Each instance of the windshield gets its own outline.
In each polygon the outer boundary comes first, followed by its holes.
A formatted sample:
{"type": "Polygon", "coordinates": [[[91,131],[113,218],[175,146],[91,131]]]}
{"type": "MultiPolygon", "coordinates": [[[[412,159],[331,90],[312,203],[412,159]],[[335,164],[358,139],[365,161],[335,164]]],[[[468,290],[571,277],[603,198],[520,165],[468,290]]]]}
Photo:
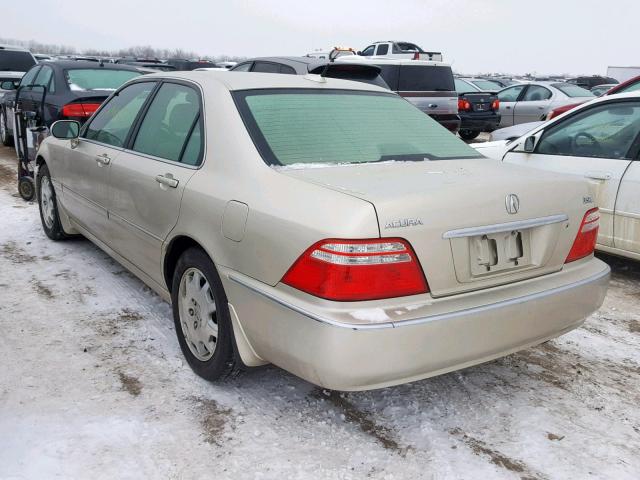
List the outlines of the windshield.
{"type": "Polygon", "coordinates": [[[390,161],[418,161],[484,157],[401,97],[383,93],[341,90],[291,89],[271,89],[235,92],[234,96],[245,124],[264,160],[271,165],[345,164],[390,161]]]}
{"type": "Polygon", "coordinates": [[[0,71],[7,71],[26,72],[28,70],[37,63],[29,52],[23,51],[0,50],[0,71]]]}
{"type": "Polygon", "coordinates": [[[93,69],[71,69],[66,71],[66,76],[69,87],[72,91],[84,91],[101,90],[114,91],[127,81],[142,74],[135,71],[98,68],[93,69]]]}
{"type": "Polygon", "coordinates": [[[557,83],[551,85],[556,88],[569,97],[594,97],[595,95],[591,92],[579,86],[567,83],[557,83]]]}

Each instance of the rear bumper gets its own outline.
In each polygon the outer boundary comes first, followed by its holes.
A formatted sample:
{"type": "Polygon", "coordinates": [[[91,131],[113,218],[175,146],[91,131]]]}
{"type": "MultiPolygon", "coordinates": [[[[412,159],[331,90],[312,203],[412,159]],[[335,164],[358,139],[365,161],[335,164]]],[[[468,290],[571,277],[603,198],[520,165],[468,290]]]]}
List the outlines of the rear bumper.
{"type": "Polygon", "coordinates": [[[386,301],[390,308],[350,310],[351,318],[369,319],[346,322],[344,313],[350,307],[323,305],[314,306],[300,297],[300,293],[285,286],[270,287],[231,271],[222,271],[223,282],[244,337],[256,355],[317,385],[338,390],[362,390],[383,387],[418,380],[474,365],[506,355],[558,336],[577,327],[602,304],[606,293],[610,272],[609,267],[598,259],[592,258],[565,266],[562,271],[532,279],[482,291],[436,299],[415,306],[415,297],[386,301]],[[391,317],[404,308],[397,304],[403,302],[414,318],[397,321],[391,317]],[[377,315],[361,315],[367,311],[377,315]]]}
{"type": "Polygon", "coordinates": [[[465,114],[460,113],[460,117],[461,121],[460,130],[466,130],[484,132],[491,132],[497,129],[501,120],[501,115],[497,113],[465,114]]]}

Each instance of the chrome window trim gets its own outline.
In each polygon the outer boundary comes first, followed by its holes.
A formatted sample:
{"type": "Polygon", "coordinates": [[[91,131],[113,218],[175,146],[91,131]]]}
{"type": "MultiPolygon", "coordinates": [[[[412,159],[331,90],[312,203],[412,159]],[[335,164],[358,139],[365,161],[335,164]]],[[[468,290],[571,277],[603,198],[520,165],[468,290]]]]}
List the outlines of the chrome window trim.
{"type": "Polygon", "coordinates": [[[458,311],[432,315],[414,319],[395,322],[386,322],[371,324],[355,324],[335,321],[312,313],[305,309],[297,306],[263,289],[253,286],[235,274],[228,274],[226,278],[280,305],[315,321],[332,326],[354,330],[372,330],[419,325],[436,321],[443,321],[458,317],[488,312],[493,310],[541,299],[580,287],[587,284],[598,281],[610,275],[611,268],[607,265],[602,271],[581,280],[546,290],[480,306],[463,309],[458,311]]]}
{"type": "Polygon", "coordinates": [[[465,228],[447,231],[441,237],[445,239],[471,237],[481,235],[505,232],[513,230],[518,230],[525,229],[547,225],[564,222],[568,220],[567,214],[559,214],[544,217],[540,217],[526,220],[503,223],[483,226],[465,228]]]}

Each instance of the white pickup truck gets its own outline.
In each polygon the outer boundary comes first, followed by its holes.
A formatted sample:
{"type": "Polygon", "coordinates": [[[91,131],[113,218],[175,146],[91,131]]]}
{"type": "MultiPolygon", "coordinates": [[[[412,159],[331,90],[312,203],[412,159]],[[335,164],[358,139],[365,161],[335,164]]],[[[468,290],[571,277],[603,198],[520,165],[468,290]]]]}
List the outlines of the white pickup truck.
{"type": "Polygon", "coordinates": [[[368,46],[357,54],[368,57],[379,57],[401,59],[425,60],[432,61],[436,61],[443,62],[442,52],[427,52],[417,45],[413,43],[402,41],[379,41],[368,46]]]}

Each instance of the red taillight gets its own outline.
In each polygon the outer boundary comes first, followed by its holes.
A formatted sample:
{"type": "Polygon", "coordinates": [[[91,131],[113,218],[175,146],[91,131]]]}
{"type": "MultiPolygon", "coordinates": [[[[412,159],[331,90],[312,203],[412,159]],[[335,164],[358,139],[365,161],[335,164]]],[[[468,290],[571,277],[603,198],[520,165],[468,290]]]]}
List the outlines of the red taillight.
{"type": "Polygon", "coordinates": [[[546,120],[550,120],[574,108],[581,104],[570,104],[572,105],[567,105],[555,108],[550,111],[549,112],[546,116],[546,120]]]}
{"type": "Polygon", "coordinates": [[[571,249],[565,261],[567,263],[580,259],[592,254],[594,252],[599,228],[599,221],[600,217],[598,207],[590,210],[585,214],[571,249]]]}
{"type": "Polygon", "coordinates": [[[491,106],[492,110],[497,111],[499,110],[499,106],[500,102],[499,99],[495,99],[492,103],[491,106]]]}
{"type": "Polygon", "coordinates": [[[70,103],[63,106],[61,112],[63,117],[77,117],[88,118],[100,107],[101,103],[70,103]]]}
{"type": "Polygon", "coordinates": [[[471,103],[467,100],[463,99],[459,99],[458,102],[458,110],[461,111],[466,111],[471,110],[471,103]]]}
{"type": "Polygon", "coordinates": [[[283,277],[282,282],[317,297],[338,301],[356,301],[382,299],[427,293],[429,288],[417,258],[412,248],[405,240],[397,238],[350,240],[327,239],[316,243],[303,253],[283,277]]]}

